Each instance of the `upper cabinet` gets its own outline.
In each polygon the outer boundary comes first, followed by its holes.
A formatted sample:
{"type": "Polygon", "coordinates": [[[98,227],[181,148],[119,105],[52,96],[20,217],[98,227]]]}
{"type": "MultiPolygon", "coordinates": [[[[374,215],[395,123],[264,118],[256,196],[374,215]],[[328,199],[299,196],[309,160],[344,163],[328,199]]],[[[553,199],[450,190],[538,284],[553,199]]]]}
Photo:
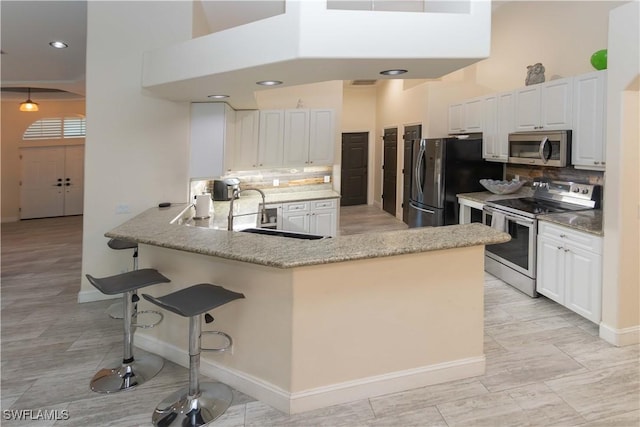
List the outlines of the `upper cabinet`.
{"type": "Polygon", "coordinates": [[[189,172],[190,178],[209,178],[223,175],[232,161],[232,154],[230,150],[233,145],[235,125],[235,111],[226,104],[222,103],[192,103],[191,109],[190,155],[189,172]]]}
{"type": "Polygon", "coordinates": [[[515,90],[515,131],[550,130],[563,130],[572,128],[572,102],[573,78],[564,78],[515,90]]]}
{"type": "Polygon", "coordinates": [[[235,134],[233,152],[233,159],[232,164],[228,165],[229,169],[242,170],[252,169],[258,167],[258,152],[259,130],[259,110],[236,110],[235,134]]]}
{"type": "Polygon", "coordinates": [[[258,167],[277,167],[282,166],[284,149],[284,110],[260,110],[259,137],[259,142],[258,167]]]}
{"type": "Polygon", "coordinates": [[[603,70],[582,75],[574,78],[572,152],[572,162],[576,168],[604,170],[606,164],[605,159],[605,153],[606,111],[605,107],[606,93],[606,81],[607,71],[603,70]]]}
{"type": "Polygon", "coordinates": [[[507,92],[498,94],[488,95],[483,98],[483,158],[489,161],[507,162],[508,158],[508,134],[514,131],[514,92],[507,92]]]}
{"type": "Polygon", "coordinates": [[[483,98],[479,97],[455,104],[449,106],[449,134],[463,133],[482,132],[483,130],[482,124],[483,122],[483,98]]]}

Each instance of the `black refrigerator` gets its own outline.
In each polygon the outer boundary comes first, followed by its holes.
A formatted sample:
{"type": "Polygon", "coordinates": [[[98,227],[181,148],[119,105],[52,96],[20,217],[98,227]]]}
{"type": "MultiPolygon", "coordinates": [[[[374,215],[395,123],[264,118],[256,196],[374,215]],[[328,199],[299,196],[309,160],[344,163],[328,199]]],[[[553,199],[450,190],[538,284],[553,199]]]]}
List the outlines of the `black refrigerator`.
{"type": "Polygon", "coordinates": [[[412,149],[412,172],[408,222],[409,227],[436,226],[458,224],[459,209],[456,194],[480,191],[486,190],[479,182],[480,179],[503,179],[503,163],[485,161],[482,157],[482,134],[466,135],[466,139],[454,137],[415,140],[412,149]]]}

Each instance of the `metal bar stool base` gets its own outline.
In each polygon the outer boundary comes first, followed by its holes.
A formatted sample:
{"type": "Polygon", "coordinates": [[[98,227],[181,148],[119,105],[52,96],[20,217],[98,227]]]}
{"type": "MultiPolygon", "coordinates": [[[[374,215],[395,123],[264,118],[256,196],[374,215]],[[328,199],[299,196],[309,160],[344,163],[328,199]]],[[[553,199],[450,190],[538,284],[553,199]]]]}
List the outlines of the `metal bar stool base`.
{"type": "Polygon", "coordinates": [[[200,393],[195,397],[189,396],[189,387],[185,387],[173,393],[163,400],[156,408],[152,416],[152,421],[154,426],[163,427],[177,426],[184,427],[189,427],[204,426],[212,422],[225,412],[230,405],[233,398],[232,389],[223,383],[215,382],[200,383],[200,393]]]}
{"type": "Polygon", "coordinates": [[[135,357],[134,361],[130,363],[121,365],[120,367],[111,369],[108,368],[102,369],[95,374],[90,383],[90,387],[92,391],[100,393],[113,393],[131,389],[142,384],[155,376],[162,368],[165,360],[153,354],[143,354],[135,357]]]}

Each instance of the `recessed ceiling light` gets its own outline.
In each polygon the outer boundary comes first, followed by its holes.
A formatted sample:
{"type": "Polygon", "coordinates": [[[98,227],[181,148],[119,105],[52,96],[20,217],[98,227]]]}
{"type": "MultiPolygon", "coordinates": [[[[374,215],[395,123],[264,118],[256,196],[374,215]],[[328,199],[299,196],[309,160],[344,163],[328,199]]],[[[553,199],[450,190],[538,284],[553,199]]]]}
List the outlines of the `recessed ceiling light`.
{"type": "Polygon", "coordinates": [[[51,46],[51,47],[59,49],[67,48],[68,46],[68,44],[62,41],[53,41],[48,44],[51,46]]]}
{"type": "Polygon", "coordinates": [[[272,86],[279,85],[283,83],[282,81],[272,80],[264,80],[266,81],[262,81],[256,82],[256,84],[266,86],[272,86]]]}
{"type": "Polygon", "coordinates": [[[206,97],[216,99],[222,99],[230,97],[228,96],[230,95],[214,94],[213,95],[209,95],[206,97]]]}
{"type": "Polygon", "coordinates": [[[407,70],[403,69],[393,69],[389,70],[381,71],[380,74],[385,75],[398,75],[402,74],[407,73],[407,70]]]}

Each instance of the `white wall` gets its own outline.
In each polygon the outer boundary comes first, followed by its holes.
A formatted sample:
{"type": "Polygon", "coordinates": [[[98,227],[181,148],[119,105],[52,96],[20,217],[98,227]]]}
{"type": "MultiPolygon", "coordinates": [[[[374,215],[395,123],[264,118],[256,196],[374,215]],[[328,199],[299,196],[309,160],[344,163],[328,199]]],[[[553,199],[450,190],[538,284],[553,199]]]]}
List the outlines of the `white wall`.
{"type": "Polygon", "coordinates": [[[83,241],[83,279],[79,300],[83,301],[102,296],[84,278],[85,274],[103,276],[119,273],[130,268],[130,253],[117,253],[106,246],[105,232],[160,202],[186,202],[188,195],[188,180],[187,176],[189,125],[189,104],[172,102],[151,97],[141,89],[142,55],[144,51],[190,39],[192,34],[192,2],[145,1],[141,2],[88,2],[88,19],[86,107],[87,119],[84,234],[83,241]],[[117,205],[125,205],[131,213],[116,214],[117,205]]]}
{"type": "Polygon", "coordinates": [[[621,345],[640,342],[640,242],[638,238],[640,230],[640,131],[638,122],[639,108],[640,52],[638,42],[640,31],[640,3],[634,2],[611,11],[609,27],[607,101],[607,144],[606,159],[607,165],[604,210],[603,301],[602,320],[600,335],[614,344],[621,345]]]}

